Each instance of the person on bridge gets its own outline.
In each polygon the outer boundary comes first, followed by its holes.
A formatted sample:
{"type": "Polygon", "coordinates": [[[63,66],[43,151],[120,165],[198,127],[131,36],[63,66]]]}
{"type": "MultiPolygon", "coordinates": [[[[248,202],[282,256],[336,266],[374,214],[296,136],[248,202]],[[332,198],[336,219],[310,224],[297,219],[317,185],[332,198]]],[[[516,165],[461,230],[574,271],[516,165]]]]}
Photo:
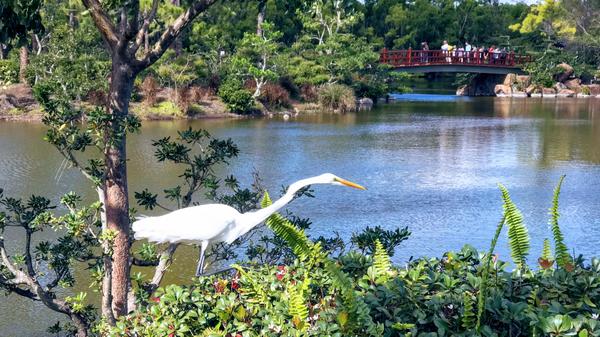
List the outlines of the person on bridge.
{"type": "Polygon", "coordinates": [[[467,41],[466,40],[464,49],[466,54],[467,59],[467,63],[470,63],[471,61],[471,53],[473,49],[471,44],[467,41]]]}
{"type": "Polygon", "coordinates": [[[424,63],[428,63],[429,59],[429,47],[427,42],[422,42],[421,44],[421,48],[423,52],[421,54],[421,62],[424,63]]]}
{"type": "Polygon", "coordinates": [[[448,44],[447,40],[444,40],[442,46],[441,45],[442,54],[445,56],[446,62],[450,63],[450,59],[449,55],[450,47],[448,44]]]}
{"type": "Polygon", "coordinates": [[[488,50],[489,59],[489,63],[491,64],[495,63],[496,57],[495,51],[496,49],[494,45],[492,45],[488,50]]]}

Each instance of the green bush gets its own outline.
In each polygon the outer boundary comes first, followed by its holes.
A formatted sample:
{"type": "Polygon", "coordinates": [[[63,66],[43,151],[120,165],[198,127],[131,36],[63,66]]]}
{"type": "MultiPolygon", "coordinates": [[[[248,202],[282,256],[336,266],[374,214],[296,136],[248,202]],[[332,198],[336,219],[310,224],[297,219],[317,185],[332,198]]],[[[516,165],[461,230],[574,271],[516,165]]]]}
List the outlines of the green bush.
{"type": "Polygon", "coordinates": [[[230,112],[241,114],[246,114],[251,113],[254,109],[254,100],[251,93],[245,89],[240,81],[230,79],[228,80],[220,86],[218,93],[219,96],[227,106],[230,112]]]}
{"type": "Polygon", "coordinates": [[[321,107],[326,110],[345,112],[355,110],[356,108],[356,98],[353,89],[347,86],[339,84],[326,84],[319,87],[317,93],[318,97],[318,101],[321,107]]]}
{"type": "MultiPolygon", "coordinates": [[[[598,336],[600,332],[599,311],[597,306],[600,302],[600,261],[595,259],[587,266],[579,260],[572,272],[564,269],[520,272],[508,271],[509,264],[497,260],[490,269],[493,274],[484,308],[484,316],[479,334],[475,332],[476,316],[476,298],[481,282],[481,274],[484,268],[481,256],[473,247],[465,246],[459,253],[446,253],[442,259],[422,259],[414,261],[405,268],[392,267],[378,272],[374,262],[368,259],[370,266],[351,279],[355,294],[367,304],[366,310],[377,325],[383,328],[383,336],[536,336],[555,336],[582,335],[584,330],[591,336],[598,336]]],[[[156,293],[149,306],[125,318],[110,332],[110,336],[136,336],[167,336],[171,334],[190,336],[224,336],[228,334],[247,336],[367,336],[366,331],[348,330],[347,312],[343,310],[341,294],[332,287],[332,279],[323,266],[308,269],[306,264],[297,261],[291,265],[272,266],[264,265],[246,269],[240,267],[234,276],[200,278],[196,284],[188,287],[170,286],[156,293]],[[307,274],[310,279],[310,287],[302,290],[307,274]],[[294,299],[301,296],[299,303],[294,299]]],[[[339,259],[345,265],[352,264],[362,254],[353,254],[353,257],[339,259]]]]}
{"type": "Polygon", "coordinates": [[[18,82],[19,65],[17,61],[12,59],[5,59],[0,61],[0,85],[6,85],[18,82]]]}

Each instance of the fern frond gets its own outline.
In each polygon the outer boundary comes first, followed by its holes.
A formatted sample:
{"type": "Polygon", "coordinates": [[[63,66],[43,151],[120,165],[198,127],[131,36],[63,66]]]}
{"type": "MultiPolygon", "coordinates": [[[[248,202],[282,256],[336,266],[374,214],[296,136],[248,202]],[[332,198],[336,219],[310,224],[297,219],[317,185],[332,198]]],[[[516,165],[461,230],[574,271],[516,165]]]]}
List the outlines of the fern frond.
{"type": "Polygon", "coordinates": [[[503,205],[506,223],[508,227],[508,233],[509,245],[511,252],[511,256],[517,268],[522,269],[526,268],[526,260],[529,252],[530,244],[530,240],[527,228],[524,224],[522,214],[511,199],[508,191],[501,183],[499,186],[502,192],[502,196],[504,203],[503,205]]]}
{"type": "MultiPolygon", "coordinates": [[[[352,280],[341,269],[336,263],[331,260],[323,250],[320,244],[314,244],[305,234],[302,230],[298,228],[278,213],[274,213],[266,221],[267,226],[277,235],[285,241],[292,250],[299,260],[308,262],[308,269],[312,265],[323,263],[324,268],[331,279],[333,287],[339,291],[341,295],[342,303],[352,319],[352,325],[360,329],[364,329],[370,336],[380,336],[383,332],[383,326],[374,323],[369,313],[370,309],[360,297],[356,296],[352,280]]],[[[269,206],[272,202],[266,191],[261,204],[263,208],[269,206]]]]}
{"type": "Polygon", "coordinates": [[[243,293],[250,295],[255,295],[253,296],[248,296],[248,298],[255,298],[255,301],[261,303],[270,304],[269,296],[265,290],[264,286],[259,282],[261,276],[257,276],[255,272],[251,270],[246,271],[244,268],[239,265],[235,264],[231,266],[237,270],[240,275],[244,280],[244,283],[248,283],[249,287],[244,286],[243,293]]]}
{"type": "Polygon", "coordinates": [[[560,229],[558,221],[560,215],[558,210],[559,206],[559,197],[562,185],[565,175],[563,175],[559,180],[558,184],[555,188],[552,202],[552,206],[550,209],[550,220],[549,222],[553,236],[555,247],[555,251],[556,261],[559,266],[562,267],[569,263],[571,258],[566,245],[564,242],[564,237],[560,229]]]}
{"type": "MultiPolygon", "coordinates": [[[[302,261],[306,261],[311,256],[313,243],[309,240],[304,231],[295,226],[288,220],[279,214],[275,213],[266,220],[266,224],[274,233],[285,241],[297,257],[302,261]]],[[[270,206],[272,202],[267,191],[265,194],[261,202],[261,206],[264,208],[270,206]]]]}
{"type": "Polygon", "coordinates": [[[541,258],[548,261],[554,260],[554,259],[550,245],[549,239],[547,237],[545,240],[544,238],[542,254],[541,258]]]}
{"type": "Polygon", "coordinates": [[[386,282],[391,271],[392,266],[389,255],[381,242],[380,242],[378,238],[375,242],[375,249],[373,253],[373,266],[375,274],[375,279],[382,282],[386,282]]]}
{"type": "Polygon", "coordinates": [[[302,331],[306,330],[308,326],[306,323],[308,318],[309,312],[305,295],[306,290],[310,281],[307,277],[304,282],[300,282],[296,285],[292,285],[288,288],[289,298],[289,302],[288,306],[289,314],[292,318],[292,321],[296,328],[302,331]]]}
{"type": "Polygon", "coordinates": [[[474,301],[473,297],[471,293],[465,291],[463,294],[463,302],[464,306],[461,321],[462,326],[467,330],[473,329],[476,325],[476,316],[474,312],[474,301]]]}
{"type": "Polygon", "coordinates": [[[483,266],[481,280],[481,284],[478,296],[478,304],[477,317],[476,330],[479,332],[481,325],[482,320],[485,307],[487,288],[488,281],[490,272],[490,264],[492,260],[493,253],[497,244],[498,239],[500,235],[506,220],[505,214],[502,218],[498,224],[496,228],[495,234],[491,242],[490,248],[487,255],[483,258],[483,266]]]}
{"type": "Polygon", "coordinates": [[[357,327],[364,329],[368,335],[375,336],[381,336],[383,332],[383,326],[374,323],[370,314],[370,310],[368,306],[361,297],[357,296],[354,287],[354,283],[347,274],[343,272],[337,264],[328,258],[324,263],[325,265],[325,269],[332,280],[333,287],[339,291],[344,309],[343,311],[349,313],[350,317],[348,321],[349,322],[357,327]]]}

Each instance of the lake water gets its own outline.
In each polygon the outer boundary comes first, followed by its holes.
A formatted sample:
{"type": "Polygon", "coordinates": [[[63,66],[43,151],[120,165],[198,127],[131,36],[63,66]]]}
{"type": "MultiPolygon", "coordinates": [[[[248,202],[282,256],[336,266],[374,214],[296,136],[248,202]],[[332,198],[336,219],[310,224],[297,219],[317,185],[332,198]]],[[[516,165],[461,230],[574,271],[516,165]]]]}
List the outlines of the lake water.
{"type": "MultiPolygon", "coordinates": [[[[412,257],[439,256],[446,251],[459,249],[466,243],[485,250],[501,216],[501,200],[497,184],[501,183],[508,187],[516,204],[521,208],[532,239],[531,261],[535,261],[541,252],[543,238],[550,237],[547,223],[552,191],[562,173],[567,175],[561,197],[561,223],[569,248],[586,256],[597,255],[600,242],[600,99],[532,99],[460,98],[453,96],[403,95],[396,103],[382,106],[372,111],[340,115],[325,114],[301,116],[285,121],[279,118],[145,122],[140,133],[129,138],[129,174],[132,194],[146,187],[157,192],[175,185],[179,171],[176,167],[155,163],[151,141],[189,127],[208,129],[216,137],[229,137],[239,145],[241,152],[228,169],[222,169],[219,175],[235,174],[244,185],[250,184],[252,172],[258,171],[272,194],[277,194],[282,187],[304,177],[330,172],[366,186],[368,190],[362,191],[332,186],[314,186],[316,198],[298,199],[288,208],[296,214],[313,220],[311,236],[339,234],[345,239],[363,227],[379,225],[389,229],[408,226],[413,235],[398,248],[393,260],[400,264],[412,257]]],[[[57,201],[63,193],[74,191],[91,200],[95,197],[87,181],[74,171],[60,169],[62,160],[54,149],[42,140],[45,127],[36,123],[0,122],[0,186],[7,195],[25,197],[34,194],[48,196],[57,201]]],[[[13,296],[0,298],[0,336],[46,336],[45,328],[61,317],[39,306],[13,296]]],[[[166,282],[188,283],[195,269],[196,250],[182,249],[166,282]]],[[[497,248],[502,259],[510,259],[504,233],[497,248]]],[[[4,234],[12,250],[19,242],[15,231],[4,234]]],[[[83,283],[76,291],[88,291],[83,283]]]]}

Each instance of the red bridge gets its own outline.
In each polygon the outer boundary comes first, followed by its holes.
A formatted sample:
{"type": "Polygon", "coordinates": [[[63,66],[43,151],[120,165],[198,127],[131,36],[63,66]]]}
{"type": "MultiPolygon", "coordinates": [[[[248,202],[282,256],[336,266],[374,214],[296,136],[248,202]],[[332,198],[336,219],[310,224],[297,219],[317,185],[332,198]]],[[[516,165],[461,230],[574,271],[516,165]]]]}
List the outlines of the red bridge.
{"type": "Polygon", "coordinates": [[[513,52],[503,52],[473,51],[469,52],[456,50],[449,51],[437,50],[391,50],[383,49],[380,55],[380,63],[389,65],[399,71],[418,73],[441,72],[462,72],[495,74],[522,73],[522,67],[533,59],[530,55],[517,54],[513,52]]]}

